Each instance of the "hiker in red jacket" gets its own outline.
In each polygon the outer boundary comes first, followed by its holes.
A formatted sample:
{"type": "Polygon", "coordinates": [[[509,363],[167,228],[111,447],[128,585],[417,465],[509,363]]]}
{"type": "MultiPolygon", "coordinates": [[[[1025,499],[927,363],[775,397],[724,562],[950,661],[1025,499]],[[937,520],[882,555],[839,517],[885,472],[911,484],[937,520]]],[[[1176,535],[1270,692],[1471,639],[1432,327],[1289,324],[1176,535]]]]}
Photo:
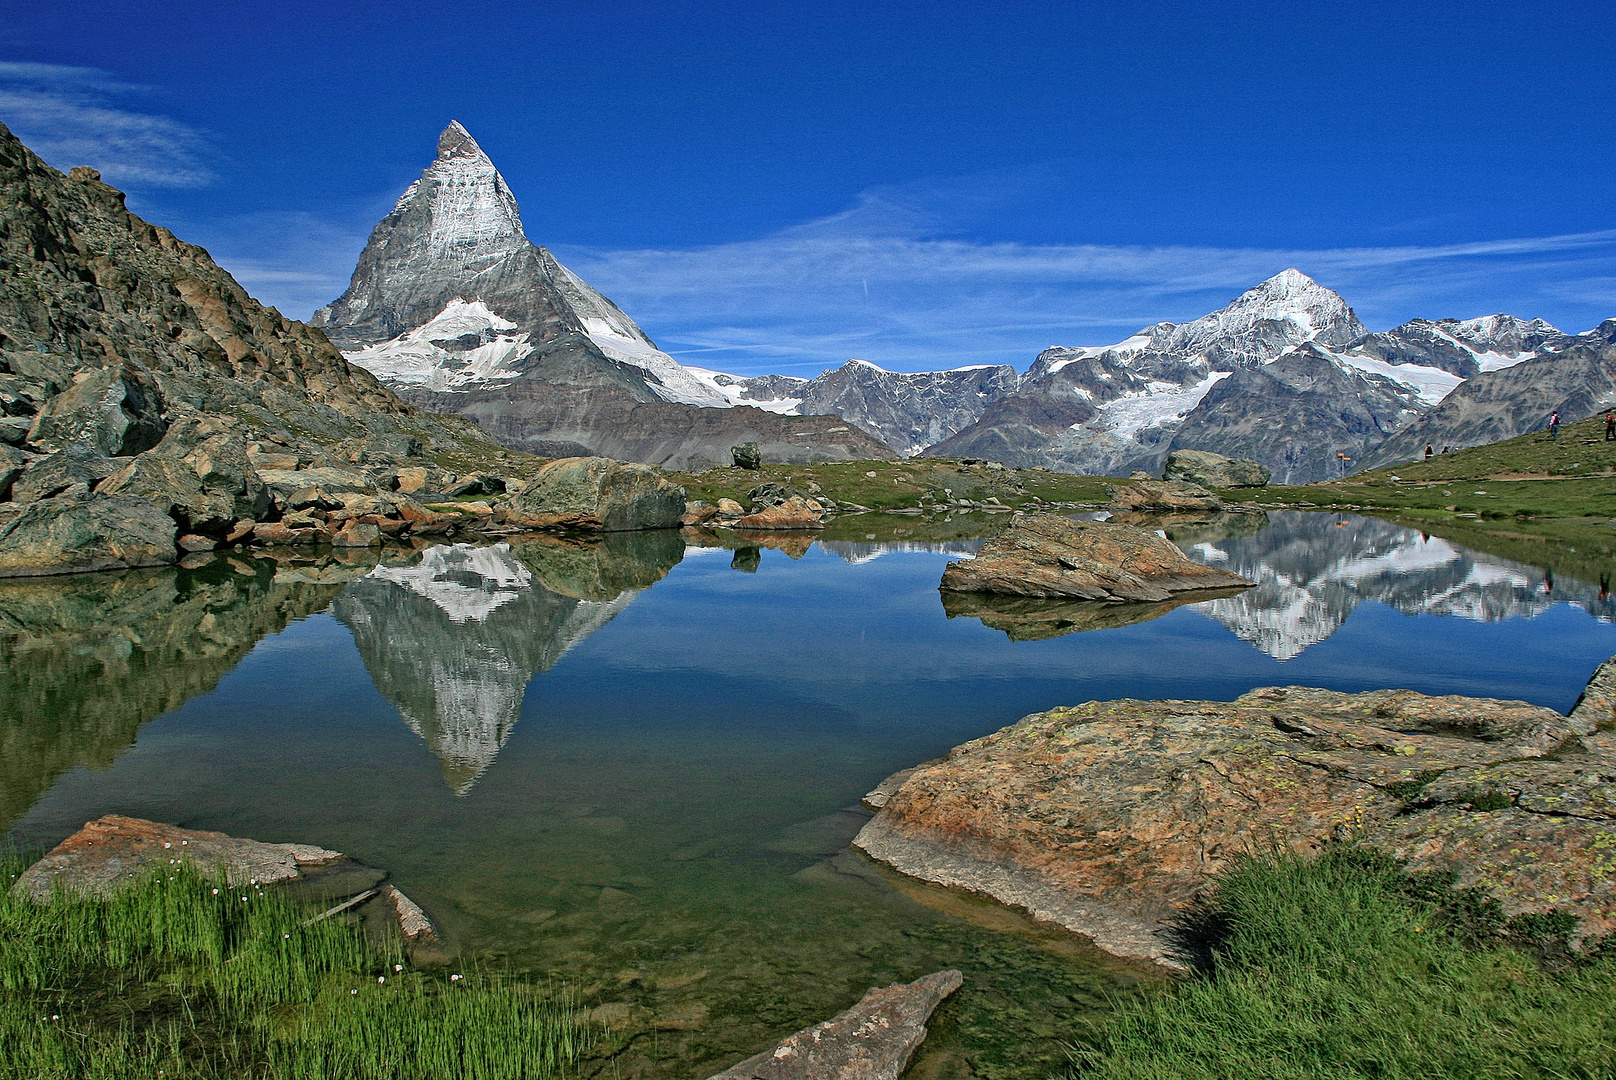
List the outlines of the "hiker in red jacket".
{"type": "Polygon", "coordinates": [[[1558,435],[1558,429],[1560,422],[1560,415],[1557,409],[1551,415],[1549,422],[1549,429],[1552,439],[1557,439],[1558,435]]]}
{"type": "Polygon", "coordinates": [[[1605,417],[1605,441],[1616,441],[1616,410],[1607,410],[1605,417]]]}

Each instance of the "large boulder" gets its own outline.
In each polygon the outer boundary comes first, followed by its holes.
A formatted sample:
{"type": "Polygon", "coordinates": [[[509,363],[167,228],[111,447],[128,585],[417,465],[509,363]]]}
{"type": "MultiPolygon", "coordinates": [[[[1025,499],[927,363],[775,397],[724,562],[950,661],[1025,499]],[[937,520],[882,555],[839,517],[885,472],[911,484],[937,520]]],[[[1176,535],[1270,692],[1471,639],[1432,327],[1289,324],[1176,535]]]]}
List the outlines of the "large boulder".
{"type": "Polygon", "coordinates": [[[1196,484],[1177,480],[1165,481],[1154,480],[1143,474],[1137,474],[1126,483],[1112,489],[1110,506],[1113,510],[1140,511],[1159,513],[1178,513],[1200,511],[1221,511],[1225,504],[1213,493],[1196,484]]]}
{"type": "Polygon", "coordinates": [[[685,491],[653,467],[598,457],[578,457],[555,460],[541,467],[522,492],[513,498],[506,510],[507,523],[537,529],[553,528],[622,531],[678,527],[685,508],[685,491]]]}
{"type": "Polygon", "coordinates": [[[947,565],[940,586],[945,591],[1006,594],[1029,597],[1056,597],[1115,602],[1159,602],[1186,591],[1251,586],[1251,582],[1232,572],[1195,563],[1170,542],[1148,531],[1108,522],[1079,521],[1053,514],[1015,513],[1003,532],[987,541],[974,559],[961,559],[947,565]]]}
{"type": "Polygon", "coordinates": [[[11,498],[11,490],[14,482],[24,471],[25,460],[21,452],[9,445],[0,442],[0,502],[11,498]]]}
{"type": "Polygon", "coordinates": [[[1616,878],[1609,871],[1616,829],[1616,662],[1606,663],[1571,717],[1522,702],[1382,690],[1355,694],[1296,687],[1259,688],[1233,701],[1096,701],[1032,715],[912,772],[854,841],[866,853],[918,878],[981,892],[1092,937],[1101,948],[1180,967],[1172,928],[1217,873],[1245,853],[1275,849],[1310,854],[1333,842],[1359,842],[1408,860],[1411,870],[1456,871],[1460,884],[1490,889],[1508,914],[1562,910],[1581,918],[1581,934],[1598,935],[1616,930],[1616,878]]]}
{"type": "Polygon", "coordinates": [[[154,378],[128,369],[104,368],[90,371],[74,385],[47,401],[33,420],[27,440],[51,452],[78,443],[87,443],[105,456],[132,456],[156,446],[166,432],[162,396],[154,378]]]}
{"type": "Polygon", "coordinates": [[[90,496],[81,488],[78,493],[31,503],[0,528],[0,577],[35,576],[172,564],[176,559],[176,522],[149,500],[131,496],[90,496]]]}
{"type": "Polygon", "coordinates": [[[824,507],[816,500],[793,494],[778,502],[762,506],[753,512],[731,522],[733,528],[741,530],[819,530],[824,528],[823,521],[824,507]]]}
{"type": "Polygon", "coordinates": [[[28,463],[23,472],[14,479],[11,496],[15,502],[27,502],[54,497],[77,485],[93,487],[118,470],[125,461],[106,458],[92,445],[81,442],[28,463]]]}
{"type": "Polygon", "coordinates": [[[244,439],[225,430],[215,421],[204,420],[175,426],[157,447],[138,456],[96,486],[99,494],[137,496],[148,499],[176,520],[182,531],[210,535],[228,534],[237,520],[255,520],[266,515],[270,505],[269,492],[249,462],[244,439]]]}
{"type": "Polygon", "coordinates": [[[1206,451],[1190,450],[1176,450],[1168,455],[1162,477],[1163,481],[1181,481],[1207,488],[1262,487],[1270,481],[1270,471],[1259,462],[1247,459],[1232,458],[1206,451]]]}
{"type": "Polygon", "coordinates": [[[710,1080],[898,1080],[927,1034],[926,1023],[940,1003],[962,985],[962,973],[951,969],[934,973],[910,983],[871,988],[857,1004],[831,1019],[786,1037],[774,1046],[714,1076],[710,1080]]]}
{"type": "Polygon", "coordinates": [[[155,866],[187,862],[208,875],[221,869],[229,886],[271,885],[300,879],[310,868],[332,864],[344,858],[343,854],[308,845],[268,843],[233,837],[217,832],[186,829],[111,813],[84,826],[23,872],[13,886],[14,892],[43,903],[59,888],[70,892],[107,895],[155,866]]]}

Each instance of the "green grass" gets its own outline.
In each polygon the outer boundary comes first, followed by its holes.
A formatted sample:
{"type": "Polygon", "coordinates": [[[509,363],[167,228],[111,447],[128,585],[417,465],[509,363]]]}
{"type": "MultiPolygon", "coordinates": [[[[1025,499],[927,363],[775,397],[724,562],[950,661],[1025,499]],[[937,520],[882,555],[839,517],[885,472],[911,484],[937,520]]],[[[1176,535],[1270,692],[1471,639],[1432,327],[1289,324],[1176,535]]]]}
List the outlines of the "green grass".
{"type": "MultiPolygon", "coordinates": [[[[401,1077],[529,1078],[565,1075],[587,1044],[587,1036],[565,996],[477,972],[457,977],[412,970],[396,946],[377,946],[339,918],[306,924],[313,912],[308,906],[271,891],[225,887],[184,866],[146,877],[107,900],[60,894],[44,906],[0,890],[0,1078],[245,1077],[351,1080],[401,1077]]],[[[0,877],[8,887],[23,864],[7,858],[0,877]]]]}
{"type": "Polygon", "coordinates": [[[914,458],[901,461],[853,461],[794,466],[765,463],[759,471],[725,467],[698,473],[669,473],[671,479],[685,487],[689,498],[714,502],[725,496],[747,506],[747,492],[762,482],[781,482],[806,490],[810,481],[820,485],[824,494],[839,502],[850,502],[877,510],[918,506],[926,496],[941,503],[951,497],[982,502],[991,496],[1012,507],[1029,503],[1035,495],[1047,502],[1108,502],[1107,486],[1118,483],[1117,479],[1063,474],[1034,469],[991,470],[981,465],[966,465],[954,459],[914,458]]]}
{"type": "Polygon", "coordinates": [[[1576,920],[1563,913],[1504,919],[1495,901],[1438,877],[1407,874],[1395,859],[1363,849],[1343,846],[1313,860],[1287,855],[1247,859],[1219,881],[1195,923],[1204,948],[1202,970],[1155,996],[1123,1002],[1074,1053],[1075,1075],[1094,1080],[1200,1080],[1204,1078],[1429,1080],[1433,1078],[1591,1078],[1616,1076],[1616,961],[1601,953],[1577,959],[1565,947],[1576,920]]]}

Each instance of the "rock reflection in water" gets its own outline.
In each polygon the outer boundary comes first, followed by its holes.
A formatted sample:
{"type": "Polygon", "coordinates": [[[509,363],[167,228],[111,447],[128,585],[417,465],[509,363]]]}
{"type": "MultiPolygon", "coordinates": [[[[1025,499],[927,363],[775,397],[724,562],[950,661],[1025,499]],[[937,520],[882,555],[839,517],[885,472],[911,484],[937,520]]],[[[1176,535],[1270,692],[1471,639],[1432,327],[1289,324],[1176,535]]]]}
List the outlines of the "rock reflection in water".
{"type": "Polygon", "coordinates": [[[442,761],[445,780],[457,794],[466,795],[502,749],[519,715],[527,686],[535,674],[551,669],[569,649],[600,629],[681,559],[684,546],[675,533],[609,534],[598,541],[545,537],[479,547],[467,543],[429,547],[413,565],[379,567],[346,587],[333,603],[333,614],[350,630],[375,686],[442,761]]]}
{"type": "Polygon", "coordinates": [[[979,619],[985,626],[1004,632],[1011,641],[1043,640],[1085,631],[1120,628],[1152,620],[1187,604],[1202,602],[1212,597],[1234,595],[1242,589],[1204,591],[1177,595],[1168,600],[1154,603],[1123,603],[1061,599],[1047,599],[980,593],[964,593],[947,590],[940,591],[944,613],[950,618],[968,617],[979,619]]]}
{"type": "Polygon", "coordinates": [[[341,587],[279,573],[270,561],[228,558],[195,571],[164,569],[0,582],[0,826],[15,819],[64,772],[77,766],[105,768],[133,743],[141,724],[214,687],[260,639],[324,608],[341,587]]]}
{"type": "Polygon", "coordinates": [[[1607,622],[1616,614],[1616,604],[1596,586],[1474,550],[1385,521],[1358,516],[1287,511],[1271,513],[1268,527],[1251,536],[1210,536],[1168,528],[1167,533],[1194,560],[1236,571],[1259,585],[1239,595],[1210,602],[1200,609],[1266,654],[1285,661],[1333,635],[1361,601],[1376,600],[1406,614],[1439,614],[1486,622],[1537,615],[1557,603],[1570,603],[1607,622]]]}

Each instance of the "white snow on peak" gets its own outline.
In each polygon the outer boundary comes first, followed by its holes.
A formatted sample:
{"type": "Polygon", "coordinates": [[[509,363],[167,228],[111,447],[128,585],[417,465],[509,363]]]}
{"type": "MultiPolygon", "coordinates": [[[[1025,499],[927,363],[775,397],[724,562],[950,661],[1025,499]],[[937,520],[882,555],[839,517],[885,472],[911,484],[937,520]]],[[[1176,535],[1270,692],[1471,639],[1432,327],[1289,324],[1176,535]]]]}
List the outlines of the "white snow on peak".
{"type": "Polygon", "coordinates": [[[468,544],[441,545],[426,549],[419,563],[408,567],[377,567],[367,576],[396,584],[430,600],[454,623],[483,622],[497,609],[514,600],[533,583],[531,573],[511,552],[509,544],[501,543],[485,547],[468,544]],[[467,584],[467,578],[481,579],[477,584],[467,584]]]}
{"type": "MultiPolygon", "coordinates": [[[[795,415],[802,402],[802,397],[789,397],[770,399],[759,399],[743,396],[748,393],[751,380],[730,374],[692,366],[685,366],[684,370],[724,399],[729,406],[745,405],[784,415],[795,415]]],[[[809,380],[791,376],[776,376],[799,384],[806,384],[809,380]]]]}
{"type": "Polygon", "coordinates": [[[424,199],[431,222],[420,257],[425,265],[489,262],[514,252],[526,244],[518,204],[501,174],[463,127],[453,122],[440,138],[439,156],[403,194],[394,207],[395,214],[424,199]]]}
{"type": "Polygon", "coordinates": [[[347,360],[391,384],[435,391],[453,391],[514,378],[521,374],[511,366],[534,350],[526,333],[510,334],[517,324],[495,314],[482,302],[456,298],[426,324],[379,344],[342,353],[347,360]],[[481,345],[453,353],[438,343],[453,344],[468,335],[484,339],[481,345]]]}
{"type": "Polygon", "coordinates": [[[1465,380],[1459,376],[1438,368],[1411,364],[1393,365],[1371,357],[1350,353],[1336,353],[1325,350],[1330,357],[1343,366],[1367,373],[1381,376],[1412,389],[1427,403],[1433,405],[1441,402],[1448,394],[1465,380]]]}
{"type": "MultiPolygon", "coordinates": [[[[1047,372],[1055,372],[1078,360],[1093,358],[1109,353],[1124,357],[1140,351],[1149,346],[1156,339],[1155,326],[1140,331],[1118,343],[1106,346],[1082,347],[1070,347],[1050,346],[1051,349],[1060,349],[1063,355],[1046,363],[1043,369],[1047,372]]],[[[1171,328],[1171,324],[1158,324],[1158,326],[1165,325],[1171,328]]]]}
{"type": "Polygon", "coordinates": [[[1117,438],[1130,441],[1141,431],[1149,428],[1175,424],[1196,407],[1217,382],[1229,376],[1232,372],[1212,372],[1204,379],[1186,388],[1169,383],[1152,383],[1146,391],[1133,393],[1111,400],[1099,406],[1097,418],[1088,422],[1088,426],[1110,431],[1117,438]]]}
{"type": "Polygon", "coordinates": [[[1226,307],[1188,323],[1177,325],[1165,334],[1164,348],[1189,358],[1198,358],[1214,347],[1244,355],[1247,362],[1268,363],[1292,349],[1327,333],[1343,344],[1366,331],[1343,298],[1295,269],[1287,269],[1240,295],[1226,307]],[[1278,332],[1277,339],[1270,333],[1256,333],[1259,324],[1278,332]]]}
{"type": "Polygon", "coordinates": [[[632,337],[620,332],[617,321],[599,317],[585,316],[581,320],[590,339],[610,358],[636,367],[652,375],[651,389],[665,400],[704,407],[726,408],[733,404],[728,397],[707,383],[666,353],[657,349],[641,336],[632,337]]]}
{"type": "Polygon", "coordinates": [[[892,373],[883,368],[878,365],[866,360],[854,358],[849,360],[843,367],[857,365],[870,368],[878,372],[889,374],[892,373]]]}

